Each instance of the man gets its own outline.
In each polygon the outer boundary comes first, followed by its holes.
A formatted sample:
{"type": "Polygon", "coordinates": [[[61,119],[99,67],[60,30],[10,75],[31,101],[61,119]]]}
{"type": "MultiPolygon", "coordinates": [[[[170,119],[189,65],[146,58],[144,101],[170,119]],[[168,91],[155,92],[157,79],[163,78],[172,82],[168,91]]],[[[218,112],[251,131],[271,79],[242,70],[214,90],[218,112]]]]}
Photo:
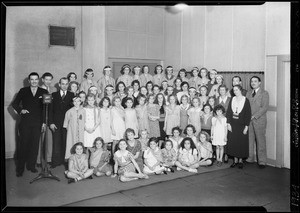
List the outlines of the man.
{"type": "Polygon", "coordinates": [[[40,132],[45,130],[46,126],[43,122],[43,94],[48,94],[47,90],[38,87],[39,80],[39,76],[37,72],[33,72],[29,74],[28,79],[30,86],[22,88],[18,93],[15,99],[12,103],[12,106],[17,113],[21,115],[21,121],[19,125],[20,144],[17,151],[17,163],[16,176],[19,177],[23,175],[25,164],[27,169],[28,170],[36,174],[37,170],[35,167],[38,152],[39,144],[40,132]]]}
{"type": "Polygon", "coordinates": [[[268,92],[264,90],[260,87],[261,85],[261,80],[258,76],[254,76],[250,79],[250,83],[252,90],[247,93],[246,97],[249,99],[251,108],[252,115],[251,120],[249,127],[249,157],[246,162],[253,163],[255,158],[254,153],[254,143],[256,146],[257,162],[260,168],[265,168],[266,162],[266,132],[267,118],[266,114],[269,106],[269,96],[268,92]]]}
{"type": "MultiPolygon", "coordinates": [[[[238,85],[242,86],[242,81],[240,77],[241,76],[234,76],[232,79],[232,87],[236,86],[234,85],[238,85]]],[[[234,97],[235,95],[233,91],[233,89],[232,89],[226,94],[230,97],[234,97]]],[[[242,88],[242,92],[241,90],[243,96],[246,96],[247,92],[248,91],[242,88]]]]}
{"type": "Polygon", "coordinates": [[[74,94],[67,90],[69,82],[67,78],[64,77],[59,80],[59,91],[53,93],[52,95],[53,97],[52,102],[49,106],[49,120],[50,128],[53,134],[53,144],[51,164],[51,168],[54,168],[59,165],[64,164],[66,147],[66,130],[63,126],[66,111],[72,107],[72,99],[74,98],[74,94]]]}

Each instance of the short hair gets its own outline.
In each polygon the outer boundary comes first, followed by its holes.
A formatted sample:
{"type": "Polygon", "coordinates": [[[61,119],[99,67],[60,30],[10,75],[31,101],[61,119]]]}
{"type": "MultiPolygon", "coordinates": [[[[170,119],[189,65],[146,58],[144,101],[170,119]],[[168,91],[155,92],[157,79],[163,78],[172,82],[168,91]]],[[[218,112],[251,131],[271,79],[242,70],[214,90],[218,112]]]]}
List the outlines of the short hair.
{"type": "Polygon", "coordinates": [[[131,69],[129,64],[124,64],[121,69],[121,71],[120,71],[123,76],[125,68],[129,68],[129,74],[131,71],[131,69]]]}
{"type": "Polygon", "coordinates": [[[251,80],[254,78],[258,79],[259,82],[261,82],[261,81],[260,77],[256,76],[252,76],[250,79],[250,84],[251,82],[251,80]]]}
{"type": "Polygon", "coordinates": [[[200,71],[198,67],[193,67],[191,71],[192,76],[193,76],[193,72],[195,69],[198,73],[197,76],[199,76],[199,73],[200,71]]]}
{"type": "Polygon", "coordinates": [[[206,75],[208,78],[208,72],[207,68],[203,67],[202,67],[199,72],[200,77],[201,79],[201,75],[200,74],[202,70],[205,70],[206,71],[206,75]]]}
{"type": "Polygon", "coordinates": [[[28,76],[28,78],[29,80],[31,76],[37,76],[39,79],[39,74],[36,72],[31,72],[28,76]]]}
{"type": "Polygon", "coordinates": [[[59,83],[60,85],[62,80],[67,80],[69,84],[69,81],[67,77],[63,77],[61,78],[60,78],[59,83]]]}
{"type": "Polygon", "coordinates": [[[195,132],[196,134],[196,129],[194,125],[190,124],[188,124],[184,130],[183,134],[184,133],[186,136],[187,132],[187,128],[192,128],[194,134],[195,132]]]}
{"type": "Polygon", "coordinates": [[[76,152],[76,148],[77,146],[81,146],[83,149],[83,153],[85,153],[85,148],[82,142],[78,142],[74,144],[70,150],[71,155],[72,154],[75,154],[76,152]]]}
{"type": "Polygon", "coordinates": [[[94,100],[94,106],[97,106],[96,97],[94,94],[90,93],[88,93],[86,97],[86,99],[84,105],[85,106],[89,105],[88,104],[88,98],[92,98],[90,97],[94,98],[95,102],[94,100]]]}
{"type": "Polygon", "coordinates": [[[135,76],[136,72],[135,74],[135,68],[137,68],[141,69],[141,67],[137,65],[133,67],[132,70],[132,71],[135,76]]]}
{"type": "Polygon", "coordinates": [[[193,150],[196,149],[196,146],[193,141],[190,137],[185,137],[180,144],[180,146],[183,150],[185,148],[184,145],[185,141],[189,141],[191,146],[192,151],[193,150]]]}
{"type": "Polygon", "coordinates": [[[128,128],[125,130],[125,134],[124,132],[126,140],[128,140],[127,134],[129,133],[133,133],[131,134],[135,135],[135,133],[134,129],[130,128],[128,128]]]}
{"type": "Polygon", "coordinates": [[[215,115],[217,111],[219,110],[223,111],[222,112],[223,115],[225,113],[225,109],[224,106],[220,105],[222,104],[217,104],[219,105],[215,106],[213,110],[213,111],[215,115]]]}
{"type": "Polygon", "coordinates": [[[115,147],[116,147],[115,150],[115,152],[121,149],[119,147],[120,142],[124,141],[128,147],[128,144],[126,140],[124,139],[120,139],[117,143],[115,147]]]}
{"type": "Polygon", "coordinates": [[[157,137],[151,137],[148,141],[148,147],[150,147],[150,142],[155,142],[157,145],[159,141],[157,137]]]}
{"type": "Polygon", "coordinates": [[[180,84],[181,87],[182,79],[180,77],[176,77],[173,84],[174,84],[174,87],[176,85],[176,81],[179,80],[180,80],[181,83],[180,84]]]}
{"type": "Polygon", "coordinates": [[[180,86],[181,86],[181,88],[185,85],[187,85],[189,89],[189,83],[185,81],[183,81],[180,86]]]}
{"type": "Polygon", "coordinates": [[[208,87],[204,85],[202,85],[201,87],[200,85],[199,92],[200,96],[201,94],[201,88],[205,88],[206,90],[206,95],[208,95],[208,87]]]}
{"type": "Polygon", "coordinates": [[[124,88],[124,92],[126,88],[126,87],[125,83],[122,81],[121,81],[117,83],[116,88],[115,87],[116,92],[119,92],[119,85],[122,84],[123,84],[124,88]]]}
{"type": "Polygon", "coordinates": [[[213,99],[215,102],[216,100],[214,96],[209,96],[207,100],[208,101],[211,99],[213,99]]]}
{"type": "Polygon", "coordinates": [[[206,136],[206,141],[210,141],[210,135],[205,131],[201,131],[199,135],[199,139],[201,134],[202,134],[206,136]]]}
{"type": "Polygon", "coordinates": [[[163,147],[165,147],[167,142],[170,142],[172,146],[173,149],[174,145],[172,141],[168,139],[163,142],[163,147]]]}
{"type": "Polygon", "coordinates": [[[114,96],[112,100],[112,106],[115,106],[115,101],[118,99],[120,99],[121,102],[121,98],[118,96],[114,96]]]}
{"type": "Polygon", "coordinates": [[[149,94],[147,98],[147,102],[149,102],[150,97],[153,97],[155,102],[155,95],[153,94],[149,94]]]}
{"type": "Polygon", "coordinates": [[[67,77],[70,82],[70,79],[71,75],[75,75],[75,79],[77,79],[77,74],[73,72],[69,72],[71,73],[68,73],[67,77]]]}
{"type": "Polygon", "coordinates": [[[161,69],[162,71],[160,72],[163,72],[163,68],[162,65],[156,65],[154,71],[155,74],[157,74],[157,68],[160,67],[161,67],[161,69]]]}
{"type": "Polygon", "coordinates": [[[103,103],[106,99],[107,100],[109,104],[108,103],[108,108],[110,108],[111,104],[110,99],[108,97],[104,97],[100,100],[99,107],[102,108],[103,108],[103,103]]]}
{"type": "Polygon", "coordinates": [[[152,85],[152,90],[154,85],[152,81],[148,81],[145,86],[146,86],[146,87],[148,91],[148,85],[152,84],[150,85],[152,85]]]}
{"type": "Polygon", "coordinates": [[[86,92],[82,91],[81,90],[78,94],[79,97],[80,95],[81,94],[87,95],[86,94],[86,92]]]}
{"type": "Polygon", "coordinates": [[[144,98],[146,103],[147,97],[145,95],[141,94],[139,94],[137,98],[138,103],[139,103],[141,98],[144,98]]]}
{"type": "Polygon", "coordinates": [[[178,100],[176,95],[172,94],[168,96],[168,101],[170,104],[170,98],[173,97],[175,98],[175,104],[177,105],[178,104],[178,100]]]}
{"type": "Polygon", "coordinates": [[[163,105],[166,105],[166,101],[165,97],[163,93],[158,93],[156,96],[154,103],[157,104],[158,104],[158,96],[162,96],[163,98],[163,105]]]}
{"type": "Polygon", "coordinates": [[[139,89],[141,93],[142,88],[144,88],[147,92],[148,93],[146,86],[141,86],[139,89]]]}
{"type": "Polygon", "coordinates": [[[179,131],[179,134],[183,133],[182,132],[181,128],[179,126],[175,126],[174,128],[173,126],[171,133],[172,131],[172,135],[175,130],[179,131]]]}
{"type": "Polygon", "coordinates": [[[125,106],[127,101],[132,101],[132,103],[134,103],[134,99],[130,97],[126,97],[125,100],[125,106]]]}
{"type": "Polygon", "coordinates": [[[105,69],[110,68],[110,69],[112,68],[108,65],[106,65],[103,69],[103,73],[105,76],[105,69]]]}
{"type": "Polygon", "coordinates": [[[93,147],[95,148],[96,146],[96,142],[99,141],[102,143],[102,148],[104,145],[104,141],[102,137],[99,137],[95,138],[95,139],[93,143],[93,147]]]}
{"type": "Polygon", "coordinates": [[[128,94],[129,89],[130,89],[134,90],[133,86],[129,86],[125,88],[125,92],[128,94]]]}
{"type": "Polygon", "coordinates": [[[86,78],[87,78],[87,74],[86,76],[87,72],[92,72],[92,78],[94,76],[93,69],[89,68],[85,71],[85,72],[83,77],[86,78]]]}
{"type": "Polygon", "coordinates": [[[142,73],[144,73],[144,70],[146,66],[148,69],[148,73],[149,71],[149,66],[147,65],[143,65],[142,69],[141,70],[142,73]]]}
{"type": "Polygon", "coordinates": [[[189,97],[185,94],[183,95],[182,95],[180,99],[180,103],[182,103],[182,100],[185,96],[187,98],[187,102],[189,102],[189,97]]]}
{"type": "Polygon", "coordinates": [[[241,77],[239,76],[233,76],[232,78],[232,82],[234,78],[238,78],[240,82],[241,81],[242,81],[241,77]]]}
{"type": "Polygon", "coordinates": [[[210,111],[213,111],[213,109],[211,105],[207,103],[203,106],[203,112],[205,107],[209,107],[210,111]]]}
{"type": "Polygon", "coordinates": [[[131,82],[131,86],[135,86],[133,85],[137,83],[140,88],[140,84],[139,80],[134,80],[131,82]]]}
{"type": "Polygon", "coordinates": [[[183,68],[179,70],[178,73],[178,77],[180,77],[180,72],[184,72],[185,74],[185,78],[187,75],[186,69],[183,68]]]}
{"type": "Polygon", "coordinates": [[[46,78],[44,77],[51,77],[53,80],[53,75],[51,73],[47,72],[43,74],[41,78],[44,79],[46,78]]]}
{"type": "Polygon", "coordinates": [[[76,84],[79,90],[79,83],[75,81],[71,81],[68,86],[68,90],[70,91],[71,90],[71,86],[74,84],[76,84]]]}
{"type": "Polygon", "coordinates": [[[228,89],[226,85],[224,84],[223,84],[218,87],[218,92],[220,95],[220,88],[225,88],[225,89],[227,93],[228,89]]]}
{"type": "Polygon", "coordinates": [[[109,84],[105,86],[104,90],[104,94],[106,97],[107,93],[107,88],[110,88],[108,87],[113,88],[113,92],[114,90],[115,89],[113,85],[109,84]]]}
{"type": "Polygon", "coordinates": [[[165,74],[167,74],[167,69],[170,69],[171,68],[173,72],[173,67],[171,66],[167,66],[165,69],[165,74]]]}

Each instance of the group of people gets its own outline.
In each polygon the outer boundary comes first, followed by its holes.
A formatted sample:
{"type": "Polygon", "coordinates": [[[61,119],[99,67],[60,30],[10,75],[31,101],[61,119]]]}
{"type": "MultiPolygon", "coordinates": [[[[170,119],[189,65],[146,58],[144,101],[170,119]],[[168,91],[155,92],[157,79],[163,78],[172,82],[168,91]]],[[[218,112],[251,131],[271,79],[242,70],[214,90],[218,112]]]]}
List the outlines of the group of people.
{"type": "Polygon", "coordinates": [[[69,183],[96,176],[107,175],[113,177],[118,176],[120,181],[129,181],[141,178],[149,178],[149,174],[165,174],[179,170],[184,170],[196,173],[199,166],[209,166],[215,164],[220,167],[223,163],[228,163],[228,157],[233,157],[233,162],[230,167],[237,167],[242,169],[245,160],[250,163],[257,161],[260,168],[264,168],[266,164],[266,114],[269,103],[269,97],[268,92],[261,88],[261,79],[257,76],[253,76],[250,80],[251,90],[247,91],[241,87],[241,78],[237,76],[232,77],[231,91],[224,83],[223,76],[218,74],[216,70],[210,70],[194,67],[191,71],[192,77],[188,79],[186,69],[180,69],[176,77],[172,66],[166,67],[164,74],[162,65],[157,65],[152,76],[147,65],[131,67],[126,63],[121,70],[121,76],[116,80],[111,77],[111,67],[106,65],[103,69],[103,76],[97,82],[94,78],[94,71],[89,68],[84,72],[84,79],[81,83],[77,82],[77,75],[72,72],[59,80],[59,90],[52,86],[53,75],[47,72],[41,77],[43,84],[39,86],[39,73],[30,73],[28,77],[30,86],[21,89],[11,105],[21,116],[21,121],[19,126],[20,142],[17,165],[17,177],[22,176],[25,167],[32,172],[37,172],[36,163],[40,162],[39,158],[40,131],[48,131],[48,144],[47,155],[52,169],[63,164],[66,168],[65,176],[69,179],[69,183]],[[52,93],[52,101],[49,105],[49,124],[45,124],[44,108],[42,102],[42,95],[52,93]],[[253,154],[256,147],[256,156],[253,154]]]}

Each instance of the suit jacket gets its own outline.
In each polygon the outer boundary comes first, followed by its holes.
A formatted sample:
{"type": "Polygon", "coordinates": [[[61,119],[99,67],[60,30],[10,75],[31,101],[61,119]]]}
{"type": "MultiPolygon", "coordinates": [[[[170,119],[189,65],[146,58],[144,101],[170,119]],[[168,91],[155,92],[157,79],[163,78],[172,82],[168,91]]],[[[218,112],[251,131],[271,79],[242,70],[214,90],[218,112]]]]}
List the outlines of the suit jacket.
{"type": "Polygon", "coordinates": [[[252,113],[252,117],[253,115],[257,120],[259,119],[267,121],[266,120],[266,113],[268,109],[269,105],[269,96],[268,92],[260,88],[254,97],[252,97],[252,94],[253,90],[247,92],[247,93],[246,97],[249,99],[252,113]]]}
{"type": "Polygon", "coordinates": [[[54,124],[58,127],[59,126],[63,126],[63,124],[66,112],[73,106],[73,102],[74,94],[68,90],[65,97],[63,101],[62,98],[60,94],[60,89],[59,91],[52,93],[52,102],[49,106],[49,126],[50,124],[54,124]]]}
{"type": "Polygon", "coordinates": [[[25,87],[20,89],[15,99],[12,103],[12,107],[20,114],[20,112],[24,109],[28,111],[29,111],[29,113],[23,114],[21,114],[21,123],[32,125],[33,124],[41,125],[42,122],[44,122],[43,113],[43,104],[42,102],[43,98],[43,94],[47,94],[49,92],[46,90],[38,87],[35,95],[34,97],[32,93],[30,87],[25,87]]]}

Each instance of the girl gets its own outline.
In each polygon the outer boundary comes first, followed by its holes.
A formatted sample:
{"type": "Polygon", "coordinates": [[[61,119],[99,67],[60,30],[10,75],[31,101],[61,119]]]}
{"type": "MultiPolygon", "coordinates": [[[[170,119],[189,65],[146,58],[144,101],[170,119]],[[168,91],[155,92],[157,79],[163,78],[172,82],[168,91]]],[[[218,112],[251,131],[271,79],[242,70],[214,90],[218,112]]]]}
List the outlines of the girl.
{"type": "Polygon", "coordinates": [[[201,78],[200,83],[198,86],[198,87],[203,85],[207,85],[207,84],[209,81],[208,75],[208,71],[207,69],[203,67],[203,68],[200,69],[200,80],[201,78]]]}
{"type": "Polygon", "coordinates": [[[188,137],[186,138],[184,138],[180,145],[178,159],[175,163],[176,167],[177,165],[177,170],[185,170],[189,172],[197,173],[198,172],[197,169],[199,167],[198,160],[198,156],[197,158],[198,152],[194,143],[192,139],[188,137]]]}
{"type": "Polygon", "coordinates": [[[109,85],[113,85],[111,86],[115,87],[115,79],[110,76],[111,74],[111,67],[109,66],[105,66],[103,69],[103,75],[105,76],[103,76],[99,79],[97,83],[98,83],[98,88],[99,86],[100,91],[105,91],[106,86],[109,85]]]}
{"type": "Polygon", "coordinates": [[[216,84],[215,77],[217,75],[217,71],[214,69],[212,69],[209,73],[210,80],[207,85],[209,94],[211,90],[211,89],[214,84],[216,84]]]}
{"type": "Polygon", "coordinates": [[[181,83],[181,90],[183,91],[178,92],[177,95],[177,99],[180,100],[182,99],[180,98],[184,95],[187,95],[189,98],[189,93],[188,88],[189,90],[189,85],[188,83],[184,81],[184,82],[181,83]]]}
{"type": "Polygon", "coordinates": [[[96,86],[97,88],[97,82],[93,79],[94,75],[94,71],[90,68],[88,68],[85,72],[83,78],[84,76],[84,80],[81,82],[79,91],[83,91],[87,94],[88,93],[88,89],[92,86],[96,86]]]}
{"type": "Polygon", "coordinates": [[[226,145],[227,141],[227,118],[223,115],[225,111],[224,107],[221,105],[217,105],[214,109],[215,118],[214,116],[212,119],[212,126],[211,133],[212,143],[215,147],[216,145],[216,155],[217,165],[220,166],[222,165],[222,162],[224,150],[224,145],[226,145]]]}
{"type": "Polygon", "coordinates": [[[194,97],[198,97],[197,91],[196,88],[192,87],[190,87],[188,91],[189,91],[189,96],[190,100],[193,100],[194,97]]]}
{"type": "Polygon", "coordinates": [[[183,68],[179,70],[178,75],[178,76],[182,81],[183,83],[184,81],[187,82],[190,80],[187,78],[187,74],[185,69],[183,68]]]}
{"type": "Polygon", "coordinates": [[[222,104],[221,105],[225,108],[225,114],[226,114],[230,100],[230,99],[231,98],[226,95],[228,91],[227,87],[225,86],[227,85],[221,85],[220,87],[219,85],[218,91],[220,95],[216,100],[216,105],[222,104]]]}
{"type": "Polygon", "coordinates": [[[84,146],[82,142],[76,142],[71,149],[71,155],[68,161],[68,170],[65,171],[65,175],[69,178],[68,183],[71,183],[79,181],[88,178],[92,179],[93,169],[89,169],[88,166],[88,157],[84,152],[84,146]]]}
{"type": "Polygon", "coordinates": [[[170,100],[168,100],[170,104],[166,107],[166,114],[164,126],[164,130],[168,136],[171,136],[172,134],[172,128],[180,125],[180,107],[181,106],[177,105],[177,99],[175,95],[171,95],[167,98],[170,100]]]}
{"type": "Polygon", "coordinates": [[[191,138],[193,141],[196,147],[198,147],[198,140],[196,136],[195,137],[196,130],[194,126],[190,124],[188,125],[187,125],[184,131],[184,133],[186,136],[187,137],[191,138]]]}
{"type": "Polygon", "coordinates": [[[159,92],[160,94],[160,91],[163,95],[163,91],[162,93],[159,86],[158,85],[154,85],[153,88],[153,94],[156,96],[159,92]]]}
{"type": "Polygon", "coordinates": [[[195,136],[196,135],[197,137],[201,130],[201,127],[200,116],[203,114],[202,107],[200,104],[199,98],[193,98],[192,103],[193,106],[189,109],[187,113],[189,117],[188,120],[188,124],[192,124],[195,128],[196,130],[195,136]]]}
{"type": "MultiPolygon", "coordinates": [[[[166,95],[168,85],[168,81],[167,80],[163,80],[165,81],[162,81],[160,89],[162,89],[159,91],[165,95],[166,95]]],[[[157,91],[156,95],[158,93],[157,91]]]]}
{"type": "Polygon", "coordinates": [[[126,149],[128,145],[125,139],[121,139],[116,145],[117,150],[114,154],[114,159],[115,163],[114,168],[114,173],[111,177],[113,178],[117,176],[118,173],[119,177],[119,181],[126,182],[138,179],[149,179],[148,175],[142,173],[139,167],[134,159],[133,155],[127,150],[126,149]],[[135,173],[137,169],[138,173],[135,173]]]}
{"type": "Polygon", "coordinates": [[[111,105],[112,104],[112,100],[114,96],[113,91],[114,93],[114,87],[113,86],[109,84],[109,85],[106,86],[105,89],[104,97],[108,97],[110,101],[111,105]]]}
{"type": "Polygon", "coordinates": [[[167,85],[171,85],[172,86],[174,85],[174,81],[176,77],[175,76],[173,73],[173,67],[171,66],[167,66],[165,70],[166,79],[167,81],[167,85]]]}
{"type": "Polygon", "coordinates": [[[138,103],[140,104],[135,107],[137,108],[135,108],[138,121],[138,125],[139,129],[145,129],[149,132],[150,132],[148,119],[148,115],[146,101],[146,96],[142,95],[141,94],[138,98],[138,103]]]}
{"type": "Polygon", "coordinates": [[[198,85],[202,84],[201,83],[201,80],[199,76],[199,68],[197,67],[193,67],[191,72],[193,77],[189,79],[189,81],[188,82],[190,87],[195,87],[198,91],[198,85]]]}
{"type": "Polygon", "coordinates": [[[222,85],[224,80],[223,81],[223,76],[221,75],[216,75],[216,83],[218,84],[214,84],[211,89],[209,93],[209,97],[210,96],[217,98],[219,97],[218,89],[220,85],[221,86],[222,85]]]}
{"type": "Polygon", "coordinates": [[[66,144],[65,160],[66,158],[67,160],[70,156],[70,151],[73,145],[78,142],[83,141],[84,141],[83,134],[84,136],[84,128],[83,109],[81,105],[81,100],[79,96],[77,96],[73,98],[73,103],[74,107],[73,107],[66,112],[64,121],[63,126],[63,127],[67,129],[66,144]]]}
{"type": "Polygon", "coordinates": [[[137,98],[140,93],[140,82],[137,80],[133,80],[131,86],[133,87],[133,91],[134,105],[135,106],[138,104],[137,99],[137,98]]]}
{"type": "Polygon", "coordinates": [[[182,95],[184,96],[181,96],[180,105],[180,129],[185,129],[188,124],[188,115],[187,113],[190,108],[189,99],[190,98],[186,95],[182,95]]]}
{"type": "Polygon", "coordinates": [[[182,81],[181,78],[177,77],[174,81],[174,86],[173,84],[174,88],[173,92],[176,96],[178,92],[183,91],[181,89],[181,85],[182,81]]]}
{"type": "Polygon", "coordinates": [[[206,132],[202,131],[201,130],[200,135],[199,152],[198,158],[199,164],[199,166],[211,166],[213,163],[212,152],[213,154],[212,146],[210,142],[208,142],[209,140],[209,134],[206,132]]]}
{"type": "Polygon", "coordinates": [[[135,131],[133,129],[129,128],[127,128],[125,132],[126,139],[128,146],[127,145],[127,150],[132,154],[134,159],[141,170],[143,168],[143,164],[142,153],[141,144],[139,140],[135,139],[135,131]]]}
{"type": "Polygon", "coordinates": [[[147,149],[149,137],[148,139],[148,133],[146,129],[140,131],[140,136],[139,140],[141,144],[141,147],[143,153],[146,149],[147,149]]]}
{"type": "Polygon", "coordinates": [[[133,80],[138,80],[140,83],[141,79],[140,81],[140,76],[139,73],[140,75],[140,70],[141,70],[140,66],[134,66],[132,71],[133,73],[133,80]]]}
{"type": "Polygon", "coordinates": [[[129,64],[124,64],[126,65],[123,65],[120,72],[121,72],[121,76],[118,78],[117,83],[121,82],[121,81],[125,84],[125,88],[126,87],[130,86],[132,81],[133,81],[133,78],[129,75],[131,71],[130,66],[129,64]]]}
{"type": "Polygon", "coordinates": [[[158,104],[154,104],[155,98],[156,97],[152,94],[151,93],[148,97],[148,101],[147,108],[148,116],[149,128],[150,132],[149,133],[150,137],[160,137],[159,120],[160,116],[159,114],[159,110],[160,108],[158,104]]]}
{"type": "Polygon", "coordinates": [[[180,135],[181,135],[182,130],[178,127],[174,127],[172,130],[173,135],[169,139],[172,143],[172,147],[175,151],[177,154],[179,147],[179,146],[183,139],[180,135]]]}
{"type": "Polygon", "coordinates": [[[111,110],[110,106],[111,107],[110,99],[107,97],[103,97],[105,98],[102,98],[99,105],[100,109],[100,135],[102,136],[104,143],[104,147],[103,145],[104,150],[107,150],[107,144],[111,143],[112,141],[112,124],[111,120],[112,120],[111,110]]]}
{"type": "Polygon", "coordinates": [[[150,81],[149,80],[146,84],[147,92],[148,95],[153,93],[153,83],[150,81]]]}
{"type": "Polygon", "coordinates": [[[162,81],[166,80],[164,75],[162,74],[163,70],[163,69],[161,65],[157,65],[155,68],[154,72],[155,74],[153,78],[153,83],[159,85],[161,85],[162,81]]]}
{"type": "Polygon", "coordinates": [[[174,171],[173,167],[175,166],[175,163],[177,159],[177,153],[174,148],[174,145],[171,140],[166,140],[164,143],[164,147],[161,152],[162,152],[162,158],[163,166],[167,168],[167,172],[168,171],[173,173],[174,171]]]}
{"type": "Polygon", "coordinates": [[[90,158],[89,163],[90,161],[90,168],[93,169],[93,173],[97,176],[104,176],[102,175],[110,176],[112,173],[112,167],[109,163],[111,154],[110,153],[110,152],[104,149],[104,141],[101,137],[97,137],[94,142],[93,147],[90,158]]]}
{"type": "Polygon", "coordinates": [[[207,95],[207,87],[205,86],[201,86],[199,90],[200,90],[200,94],[199,99],[200,99],[200,103],[203,107],[207,102],[209,97],[207,95]]]}
{"type": "Polygon", "coordinates": [[[137,99],[135,99],[134,95],[133,97],[134,91],[134,90],[132,86],[128,86],[130,87],[127,87],[126,91],[127,95],[126,97],[122,99],[122,101],[121,105],[125,108],[126,108],[126,103],[128,98],[131,98],[133,102],[132,108],[133,106],[133,108],[138,104],[137,99]]]}
{"type": "Polygon", "coordinates": [[[120,98],[122,102],[123,98],[127,97],[125,96],[127,95],[125,91],[126,87],[124,82],[121,81],[117,83],[116,87],[116,91],[114,96],[116,96],[120,97],[120,98]]]}
{"type": "Polygon", "coordinates": [[[212,123],[213,114],[212,113],[213,109],[209,104],[205,104],[207,105],[204,105],[203,109],[204,113],[202,115],[200,119],[201,121],[201,127],[202,131],[204,131],[208,133],[210,135],[211,135],[211,131],[212,123]]]}
{"type": "Polygon", "coordinates": [[[140,84],[141,86],[145,86],[147,82],[151,81],[152,83],[153,81],[153,77],[150,73],[149,75],[149,67],[148,65],[144,65],[142,68],[142,73],[140,77],[140,84]]]}
{"type": "Polygon", "coordinates": [[[111,139],[113,140],[112,151],[112,153],[114,153],[116,146],[117,142],[124,137],[125,129],[126,131],[125,124],[125,114],[124,109],[121,105],[121,101],[120,97],[116,96],[117,97],[114,97],[112,102],[111,117],[112,117],[111,121],[111,125],[112,129],[111,128],[112,134],[111,139]]]}
{"type": "Polygon", "coordinates": [[[215,98],[213,97],[209,97],[207,102],[213,109],[215,106],[215,98]]]}
{"type": "Polygon", "coordinates": [[[68,91],[73,92],[74,96],[76,96],[78,94],[79,90],[79,83],[75,81],[71,81],[73,82],[70,82],[68,87],[68,91]]]}
{"type": "Polygon", "coordinates": [[[126,129],[131,128],[133,129],[136,135],[133,136],[136,138],[138,137],[138,130],[139,128],[138,123],[136,110],[133,107],[133,99],[129,97],[129,98],[126,99],[126,107],[124,111],[125,111],[125,125],[126,129]]]}
{"type": "Polygon", "coordinates": [[[83,105],[86,101],[86,93],[83,91],[82,91],[78,93],[78,97],[79,96],[81,101],[81,105],[83,105]]]}
{"type": "MultiPolygon", "coordinates": [[[[168,100],[168,98],[169,96],[174,94],[176,96],[173,92],[173,88],[174,89],[172,86],[168,86],[167,89],[165,96],[166,99],[168,100]]],[[[167,105],[169,105],[169,102],[167,101],[166,104],[167,105]]]]}
{"type": "Polygon", "coordinates": [[[68,73],[67,77],[69,81],[70,82],[75,81],[76,83],[77,78],[77,74],[73,72],[69,72],[71,73],[68,73]]]}
{"type": "Polygon", "coordinates": [[[97,87],[95,86],[91,86],[88,90],[88,95],[90,93],[94,95],[95,96],[97,105],[99,104],[101,99],[100,98],[100,94],[97,87]]]}
{"type": "Polygon", "coordinates": [[[144,95],[146,98],[148,96],[148,92],[146,87],[144,86],[143,85],[140,89],[140,95],[144,95]]]}
{"type": "Polygon", "coordinates": [[[164,130],[165,117],[166,103],[165,96],[161,93],[159,93],[156,97],[155,101],[154,103],[159,105],[160,109],[159,108],[160,112],[159,125],[160,130],[159,147],[161,147],[162,143],[162,141],[164,141],[166,137],[166,134],[164,130]]]}
{"type": "Polygon", "coordinates": [[[144,153],[144,165],[143,172],[146,174],[167,174],[166,172],[166,168],[163,166],[161,165],[163,164],[162,155],[160,148],[158,146],[158,139],[154,137],[153,137],[149,139],[148,147],[149,146],[145,152],[144,153]]]}
{"type": "Polygon", "coordinates": [[[88,94],[84,108],[84,146],[89,148],[93,146],[94,139],[101,136],[100,133],[101,132],[100,127],[100,114],[99,109],[96,104],[95,96],[92,94],[88,94]]]}

